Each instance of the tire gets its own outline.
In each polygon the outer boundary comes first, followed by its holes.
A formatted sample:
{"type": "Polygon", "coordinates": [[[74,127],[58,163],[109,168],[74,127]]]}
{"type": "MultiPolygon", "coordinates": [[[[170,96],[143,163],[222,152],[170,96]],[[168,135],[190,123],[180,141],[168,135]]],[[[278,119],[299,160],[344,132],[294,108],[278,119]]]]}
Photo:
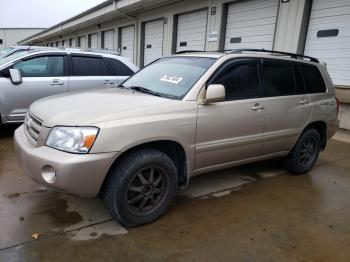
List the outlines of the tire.
{"type": "Polygon", "coordinates": [[[304,131],[301,135],[296,144],[292,150],[289,154],[285,161],[286,168],[293,174],[300,175],[305,174],[313,168],[318,158],[320,152],[321,142],[320,134],[315,128],[311,128],[304,131]]]}
{"type": "Polygon", "coordinates": [[[177,170],[172,160],[165,154],[157,150],[151,149],[142,149],[131,153],[121,160],[121,162],[114,167],[104,184],[102,195],[106,206],[114,218],[118,220],[123,225],[129,227],[133,227],[149,223],[157,219],[166,211],[173,201],[176,195],[178,182],[177,170]]]}

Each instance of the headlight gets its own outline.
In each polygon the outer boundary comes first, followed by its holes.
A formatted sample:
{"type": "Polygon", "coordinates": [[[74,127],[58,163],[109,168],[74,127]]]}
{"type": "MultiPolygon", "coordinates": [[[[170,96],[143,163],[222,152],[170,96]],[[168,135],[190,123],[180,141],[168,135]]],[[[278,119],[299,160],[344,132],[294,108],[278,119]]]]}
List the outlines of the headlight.
{"type": "Polygon", "coordinates": [[[54,127],[51,131],[47,140],[46,143],[47,146],[60,150],[73,153],[88,153],[92,146],[97,136],[99,129],[96,127],[54,127]]]}

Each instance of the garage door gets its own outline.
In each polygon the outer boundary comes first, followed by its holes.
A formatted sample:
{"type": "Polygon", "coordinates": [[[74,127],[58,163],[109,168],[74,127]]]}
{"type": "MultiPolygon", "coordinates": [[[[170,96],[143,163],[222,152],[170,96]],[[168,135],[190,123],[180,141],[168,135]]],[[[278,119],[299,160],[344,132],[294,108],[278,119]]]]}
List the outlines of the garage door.
{"type": "Polygon", "coordinates": [[[177,44],[176,51],[194,50],[203,51],[205,50],[206,38],[207,30],[207,26],[208,10],[203,10],[184,14],[178,15],[177,36],[177,44]]]}
{"type": "Polygon", "coordinates": [[[325,0],[314,0],[313,2],[305,48],[305,54],[316,57],[327,63],[327,67],[335,85],[345,85],[350,86],[350,0],[335,0],[331,1],[325,0]]]}
{"type": "Polygon", "coordinates": [[[134,47],[135,31],[134,26],[126,26],[128,27],[123,27],[121,30],[121,55],[129,60],[133,62],[134,60],[134,47]]]}
{"type": "Polygon", "coordinates": [[[113,30],[108,30],[110,31],[104,31],[103,34],[103,48],[111,50],[115,49],[114,48],[114,34],[113,30]]]}
{"type": "Polygon", "coordinates": [[[81,36],[80,38],[79,36],[79,46],[81,49],[85,49],[86,47],[86,40],[85,36],[81,36]]]}
{"type": "Polygon", "coordinates": [[[76,47],[76,39],[75,38],[71,38],[69,41],[70,41],[69,44],[70,47],[76,47]]]}
{"type": "Polygon", "coordinates": [[[94,34],[90,34],[89,37],[89,47],[92,48],[97,48],[98,46],[98,37],[96,33],[94,34]]]}
{"type": "Polygon", "coordinates": [[[227,19],[225,41],[225,49],[250,48],[257,48],[272,49],[273,45],[278,9],[279,0],[249,0],[247,1],[240,1],[236,3],[232,3],[228,5],[227,14],[227,19]]]}
{"type": "Polygon", "coordinates": [[[145,23],[145,36],[144,57],[144,65],[146,65],[155,60],[163,56],[163,44],[164,28],[164,24],[163,20],[157,20],[155,21],[145,23]]]}

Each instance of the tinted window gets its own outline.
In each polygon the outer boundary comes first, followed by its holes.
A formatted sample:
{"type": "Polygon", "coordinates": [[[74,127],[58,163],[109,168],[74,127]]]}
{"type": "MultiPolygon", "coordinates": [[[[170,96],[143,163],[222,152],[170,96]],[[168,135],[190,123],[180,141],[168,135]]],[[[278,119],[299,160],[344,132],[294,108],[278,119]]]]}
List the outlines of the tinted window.
{"type": "Polygon", "coordinates": [[[118,60],[110,58],[108,58],[109,63],[112,71],[113,73],[113,75],[120,76],[129,76],[135,73],[128,67],[118,60]]]}
{"type": "Polygon", "coordinates": [[[23,77],[43,77],[60,76],[64,76],[64,56],[42,56],[44,57],[39,57],[26,60],[27,61],[22,61],[14,65],[13,68],[20,70],[23,77]]]}
{"type": "Polygon", "coordinates": [[[301,67],[297,65],[295,65],[294,67],[293,65],[294,71],[295,81],[296,85],[296,89],[298,94],[305,94],[306,92],[306,88],[304,84],[302,76],[301,67]]]}
{"type": "Polygon", "coordinates": [[[248,60],[246,61],[239,61],[231,62],[223,66],[223,67],[215,77],[211,83],[214,84],[221,84],[225,86],[226,94],[226,101],[244,99],[255,98],[259,96],[259,86],[258,71],[257,62],[254,60],[248,60]]]}
{"type": "Polygon", "coordinates": [[[307,87],[307,92],[310,93],[322,93],[326,92],[326,87],[322,76],[317,67],[310,65],[304,65],[302,66],[303,74],[307,87]]]}
{"type": "Polygon", "coordinates": [[[262,68],[264,84],[264,96],[266,97],[285,96],[292,95],[296,94],[294,79],[292,64],[282,62],[280,61],[264,60],[263,63],[262,68]]]}
{"type": "Polygon", "coordinates": [[[101,76],[108,75],[108,73],[102,58],[87,57],[77,56],[72,56],[72,71],[71,75],[76,76],[101,76]]]}

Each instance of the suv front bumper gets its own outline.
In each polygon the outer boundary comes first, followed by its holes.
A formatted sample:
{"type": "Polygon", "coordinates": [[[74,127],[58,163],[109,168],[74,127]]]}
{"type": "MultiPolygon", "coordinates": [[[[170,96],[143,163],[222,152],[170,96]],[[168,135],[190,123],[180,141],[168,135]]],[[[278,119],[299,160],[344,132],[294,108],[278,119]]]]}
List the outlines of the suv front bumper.
{"type": "Polygon", "coordinates": [[[57,190],[84,197],[93,197],[97,196],[104,180],[111,166],[120,153],[116,152],[95,154],[73,154],[64,152],[44,146],[38,147],[33,146],[28,140],[25,133],[23,124],[15,132],[14,139],[17,158],[21,166],[30,177],[35,181],[46,186],[51,187],[57,190]],[[49,183],[44,180],[42,175],[48,168],[54,171],[56,179],[54,183],[49,183]]]}

